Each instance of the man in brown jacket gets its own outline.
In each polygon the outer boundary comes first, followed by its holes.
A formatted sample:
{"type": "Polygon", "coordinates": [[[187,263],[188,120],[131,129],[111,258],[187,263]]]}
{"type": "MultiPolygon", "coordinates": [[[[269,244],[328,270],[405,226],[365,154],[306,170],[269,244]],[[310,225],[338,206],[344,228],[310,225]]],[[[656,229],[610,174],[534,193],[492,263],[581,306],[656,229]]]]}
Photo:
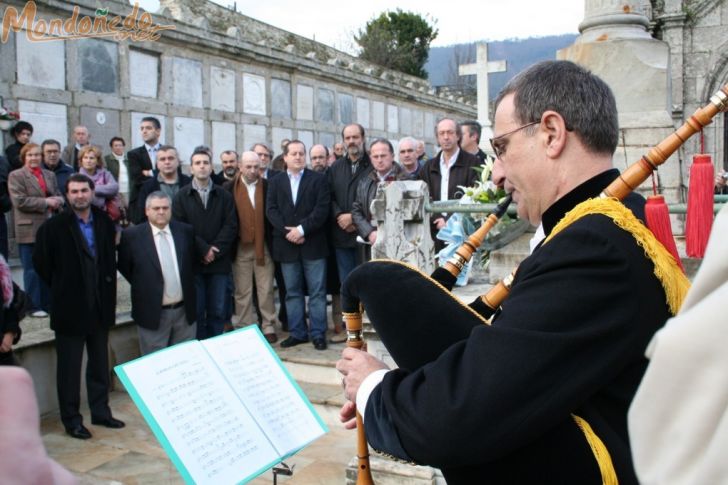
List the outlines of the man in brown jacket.
{"type": "Polygon", "coordinates": [[[255,322],[253,307],[253,289],[255,288],[262,321],[261,325],[262,331],[269,343],[277,342],[277,336],[275,330],[276,318],[273,289],[274,267],[270,252],[270,227],[265,215],[265,204],[267,188],[267,181],[260,176],[260,159],[254,151],[243,152],[239,165],[239,174],[234,180],[227,183],[225,187],[231,190],[234,198],[238,219],[239,238],[237,244],[237,250],[233,263],[233,276],[235,285],[235,314],[233,318],[233,326],[238,327],[249,325],[255,322]]]}

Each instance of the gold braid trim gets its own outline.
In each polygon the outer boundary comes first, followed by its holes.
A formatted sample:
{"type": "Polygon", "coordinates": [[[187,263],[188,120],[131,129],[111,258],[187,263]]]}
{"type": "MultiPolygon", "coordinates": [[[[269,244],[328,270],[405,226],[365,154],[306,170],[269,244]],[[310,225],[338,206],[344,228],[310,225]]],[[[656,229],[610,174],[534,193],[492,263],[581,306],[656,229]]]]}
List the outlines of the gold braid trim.
{"type": "Polygon", "coordinates": [[[593,430],[587,421],[573,413],[571,416],[584,434],[589,445],[597,461],[599,467],[603,485],[618,485],[618,479],[615,472],[611,457],[605,445],[593,430]]]}
{"type": "Polygon", "coordinates": [[[617,226],[630,233],[654,265],[654,273],[662,285],[665,292],[666,300],[672,314],[676,315],[680,308],[690,286],[690,282],[673,257],[656,238],[652,232],[627,208],[616,198],[594,198],[580,203],[563,217],[545,240],[546,243],[561,231],[580,218],[588,215],[597,214],[604,215],[612,219],[617,226]]]}

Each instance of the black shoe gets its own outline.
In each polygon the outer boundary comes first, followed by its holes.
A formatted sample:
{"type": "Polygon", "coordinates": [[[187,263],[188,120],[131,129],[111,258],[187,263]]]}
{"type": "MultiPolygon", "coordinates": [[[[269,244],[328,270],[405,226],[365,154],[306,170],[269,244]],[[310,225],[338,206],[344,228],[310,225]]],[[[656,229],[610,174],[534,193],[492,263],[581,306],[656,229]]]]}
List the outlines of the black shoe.
{"type": "Polygon", "coordinates": [[[81,423],[73,427],[66,427],[66,433],[72,437],[84,440],[89,439],[93,436],[88,429],[84,426],[81,423]]]}
{"type": "Polygon", "coordinates": [[[320,337],[320,338],[313,339],[313,344],[316,350],[326,350],[327,348],[327,344],[325,338],[320,337]]]}
{"type": "Polygon", "coordinates": [[[304,340],[298,339],[290,335],[287,339],[283,340],[280,344],[281,347],[286,348],[296,346],[308,342],[308,339],[304,340]]]}
{"type": "Polygon", "coordinates": [[[112,417],[108,418],[100,419],[92,419],[92,424],[97,425],[103,426],[108,428],[117,429],[124,428],[126,424],[122,421],[112,417]]]}

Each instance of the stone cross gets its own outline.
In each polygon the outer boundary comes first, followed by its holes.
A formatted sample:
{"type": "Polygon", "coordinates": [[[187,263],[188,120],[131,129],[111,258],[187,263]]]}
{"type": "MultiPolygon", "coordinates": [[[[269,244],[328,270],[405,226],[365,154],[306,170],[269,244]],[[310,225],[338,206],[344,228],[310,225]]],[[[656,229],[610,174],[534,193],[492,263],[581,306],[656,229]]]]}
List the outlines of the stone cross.
{"type": "Polygon", "coordinates": [[[477,89],[477,112],[478,120],[483,128],[483,134],[481,137],[481,142],[492,136],[491,123],[489,113],[489,100],[488,77],[489,73],[506,72],[506,60],[494,61],[488,61],[487,46],[486,42],[477,43],[476,63],[459,66],[459,76],[472,75],[477,75],[476,85],[477,89]]]}

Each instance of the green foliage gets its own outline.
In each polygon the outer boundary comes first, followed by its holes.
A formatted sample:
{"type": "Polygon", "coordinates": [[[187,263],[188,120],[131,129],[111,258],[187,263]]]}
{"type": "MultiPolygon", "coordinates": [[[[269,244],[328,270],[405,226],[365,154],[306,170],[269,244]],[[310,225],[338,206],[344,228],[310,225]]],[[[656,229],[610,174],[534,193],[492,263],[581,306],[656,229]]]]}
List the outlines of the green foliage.
{"type": "Polygon", "coordinates": [[[368,22],[364,29],[353,37],[361,49],[360,58],[387,68],[393,69],[425,79],[427,75],[424,66],[428,59],[430,43],[436,38],[438,32],[434,25],[430,25],[426,19],[417,14],[398,9],[393,12],[384,12],[378,17],[368,22]]]}

